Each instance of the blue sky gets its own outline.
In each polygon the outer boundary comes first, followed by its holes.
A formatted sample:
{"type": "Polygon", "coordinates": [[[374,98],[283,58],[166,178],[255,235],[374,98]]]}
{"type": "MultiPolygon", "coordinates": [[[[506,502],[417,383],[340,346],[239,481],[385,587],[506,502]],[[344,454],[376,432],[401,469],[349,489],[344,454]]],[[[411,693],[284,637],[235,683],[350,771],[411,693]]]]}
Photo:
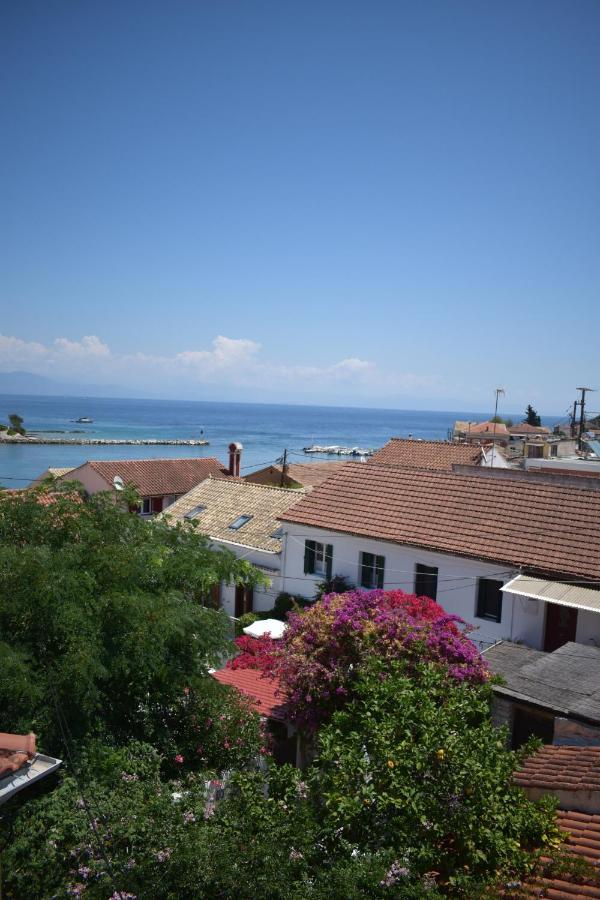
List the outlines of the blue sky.
{"type": "Polygon", "coordinates": [[[581,383],[600,388],[597,341],[600,330],[600,4],[595,0],[468,2],[230,2],[33,0],[3,5],[0,25],[2,168],[0,215],[0,371],[25,370],[77,383],[116,385],[129,395],[488,410],[497,384],[507,388],[507,408],[518,409],[529,400],[547,412],[563,412],[581,383]]]}

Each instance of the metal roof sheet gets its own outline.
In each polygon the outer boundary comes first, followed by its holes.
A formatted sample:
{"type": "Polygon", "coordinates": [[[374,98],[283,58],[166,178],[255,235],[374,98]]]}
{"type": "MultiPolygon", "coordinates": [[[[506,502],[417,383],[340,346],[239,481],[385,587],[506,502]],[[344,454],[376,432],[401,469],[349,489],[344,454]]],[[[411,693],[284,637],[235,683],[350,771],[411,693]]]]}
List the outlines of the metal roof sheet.
{"type": "Polygon", "coordinates": [[[566,583],[545,580],[526,575],[518,575],[502,587],[502,591],[530,598],[537,599],[573,608],[582,609],[600,613],[600,590],[580,585],[564,584],[566,583]]]}

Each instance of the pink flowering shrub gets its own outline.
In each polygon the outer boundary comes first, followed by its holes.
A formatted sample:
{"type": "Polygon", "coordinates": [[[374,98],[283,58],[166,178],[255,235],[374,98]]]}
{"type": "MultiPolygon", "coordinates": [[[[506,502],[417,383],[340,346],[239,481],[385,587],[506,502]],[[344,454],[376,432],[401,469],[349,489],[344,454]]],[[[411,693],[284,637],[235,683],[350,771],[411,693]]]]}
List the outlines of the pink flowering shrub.
{"type": "Polygon", "coordinates": [[[291,614],[288,619],[289,626],[276,657],[274,672],[281,682],[282,690],[289,695],[293,719],[298,726],[312,730],[329,719],[335,710],[343,706],[351,692],[357,669],[371,655],[390,660],[401,659],[432,662],[439,665],[452,680],[480,683],[489,677],[488,670],[477,649],[467,636],[469,629],[458,617],[447,615],[441,606],[429,598],[406,594],[401,591],[370,591],[354,590],[343,594],[330,594],[301,614],[291,614]]]}
{"type": "Polygon", "coordinates": [[[227,662],[227,667],[233,669],[253,669],[265,672],[271,672],[274,667],[277,642],[267,636],[256,638],[244,635],[235,639],[234,643],[240,652],[237,656],[227,662]]]}

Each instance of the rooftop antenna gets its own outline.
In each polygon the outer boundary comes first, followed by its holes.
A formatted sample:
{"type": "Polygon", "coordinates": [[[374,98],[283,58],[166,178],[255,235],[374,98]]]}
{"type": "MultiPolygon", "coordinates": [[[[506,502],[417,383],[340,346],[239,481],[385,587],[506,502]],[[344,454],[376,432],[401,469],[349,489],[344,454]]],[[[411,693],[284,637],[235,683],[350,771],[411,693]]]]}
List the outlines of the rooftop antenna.
{"type": "Polygon", "coordinates": [[[497,421],[498,400],[500,395],[504,396],[506,391],[502,388],[498,387],[495,390],[495,408],[493,424],[494,424],[493,431],[492,445],[492,449],[490,467],[493,468],[494,463],[495,445],[495,441],[497,421]]]}
{"type": "Polygon", "coordinates": [[[113,479],[113,485],[116,491],[123,491],[124,487],[124,482],[121,476],[115,475],[113,479]]]}

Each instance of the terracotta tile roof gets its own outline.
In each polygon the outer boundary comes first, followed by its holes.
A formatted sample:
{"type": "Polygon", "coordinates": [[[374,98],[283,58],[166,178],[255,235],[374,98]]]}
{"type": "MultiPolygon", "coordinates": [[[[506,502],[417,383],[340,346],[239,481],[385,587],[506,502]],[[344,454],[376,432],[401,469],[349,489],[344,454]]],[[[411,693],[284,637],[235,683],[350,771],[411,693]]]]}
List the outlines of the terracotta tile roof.
{"type": "Polygon", "coordinates": [[[36,748],[35,735],[31,733],[27,735],[19,735],[7,733],[0,733],[0,778],[8,774],[11,774],[17,771],[35,756],[36,748]]]}
{"type": "MultiPolygon", "coordinates": [[[[222,477],[227,475],[228,471],[217,458],[174,458],[109,461],[90,460],[85,465],[90,467],[107,481],[111,486],[116,475],[120,476],[125,483],[132,482],[142,496],[151,496],[173,494],[184,494],[209,476],[222,477]]],[[[70,472],[70,478],[77,479],[77,469],[70,472]]]]}
{"type": "Polygon", "coordinates": [[[490,436],[495,433],[496,437],[504,436],[508,436],[509,433],[505,423],[496,423],[489,421],[484,422],[471,423],[468,432],[472,435],[483,435],[490,436]]]}
{"type": "Polygon", "coordinates": [[[39,505],[46,507],[54,505],[59,498],[65,498],[75,502],[82,502],[80,495],[76,492],[72,493],[37,491],[32,491],[28,488],[12,489],[0,490],[0,498],[5,497],[18,497],[26,499],[32,496],[36,499],[39,505]]]}
{"type": "Polygon", "coordinates": [[[523,889],[519,896],[546,898],[550,900],[583,900],[583,898],[600,898],[600,815],[592,815],[571,811],[559,811],[557,815],[557,824],[567,835],[561,849],[564,854],[582,858],[598,870],[598,874],[594,874],[590,877],[575,878],[567,874],[555,877],[531,879],[523,885],[523,889]]]}
{"type": "MultiPolygon", "coordinates": [[[[308,463],[291,463],[287,465],[287,476],[294,482],[308,489],[318,486],[342,466],[347,463],[344,461],[321,461],[308,463]]],[[[282,465],[276,464],[252,473],[243,479],[252,483],[257,476],[269,478],[273,484],[281,477],[282,465]]]]}
{"type": "Polygon", "coordinates": [[[545,426],[533,426],[525,422],[507,427],[510,434],[541,435],[548,435],[552,433],[549,428],[545,426]]]}
{"type": "Polygon", "coordinates": [[[600,491],[574,484],[567,486],[525,478],[517,480],[478,475],[355,463],[348,463],[279,518],[285,521],[520,567],[536,572],[561,575],[566,581],[573,576],[600,580],[600,491]]]}
{"type": "Polygon", "coordinates": [[[466,444],[452,443],[444,441],[422,441],[413,439],[391,438],[387,444],[372,456],[371,463],[400,465],[421,468],[445,470],[451,471],[453,464],[476,465],[481,461],[481,451],[479,447],[466,444]]]}
{"type": "Polygon", "coordinates": [[[546,789],[550,791],[600,791],[600,746],[580,746],[546,745],[524,761],[522,768],[514,773],[514,781],[523,788],[533,787],[546,789]]]}
{"type": "Polygon", "coordinates": [[[214,539],[227,541],[246,546],[277,553],[281,552],[281,537],[272,537],[281,527],[278,517],[285,512],[304,495],[303,491],[285,489],[228,478],[214,479],[208,478],[169,506],[159,517],[174,523],[186,521],[186,515],[191,515],[196,507],[205,507],[191,519],[198,532],[214,539]],[[250,520],[236,531],[229,527],[239,517],[244,515],[251,516],[250,520]]]}
{"type": "Polygon", "coordinates": [[[278,681],[264,676],[258,670],[244,669],[223,669],[213,673],[213,677],[222,684],[233,686],[250,699],[258,712],[261,716],[286,722],[286,707],[278,691],[279,687],[278,681]]]}

